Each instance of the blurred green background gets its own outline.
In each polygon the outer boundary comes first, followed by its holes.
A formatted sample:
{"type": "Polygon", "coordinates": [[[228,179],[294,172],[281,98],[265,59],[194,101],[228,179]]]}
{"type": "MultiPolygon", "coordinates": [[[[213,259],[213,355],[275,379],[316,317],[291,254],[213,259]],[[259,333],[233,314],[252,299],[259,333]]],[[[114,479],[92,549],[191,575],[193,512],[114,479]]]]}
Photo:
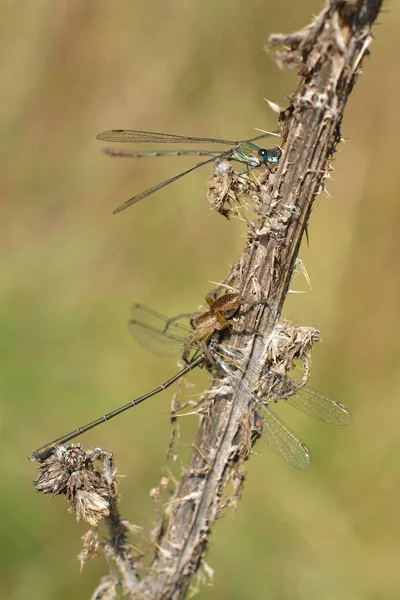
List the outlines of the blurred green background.
{"type": "MultiPolygon", "coordinates": [[[[25,458],[31,450],[154,387],[176,371],[176,360],[153,357],[135,344],[125,328],[132,302],[141,301],[168,315],[197,309],[211,285],[225,276],[244,244],[242,226],[210,212],[205,189],[212,170],[202,169],[116,217],[110,213],[120,202],[195,163],[196,159],[115,160],[103,155],[95,134],[106,129],[122,127],[242,140],[254,135],[254,127],[274,129],[277,121],[263,97],[282,105],[297,83],[295,71],[280,71],[262,47],[271,32],[291,32],[307,24],[322,7],[322,1],[286,0],[118,1],[37,0],[33,3],[3,2],[0,9],[1,247],[0,301],[1,473],[0,598],[34,600],[88,598],[106,567],[102,558],[87,565],[81,575],[76,558],[86,528],[67,513],[65,501],[35,494],[31,483],[37,468],[25,458]]],[[[247,464],[248,477],[243,498],[236,513],[228,512],[215,528],[206,562],[215,570],[213,587],[201,587],[201,600],[257,598],[346,600],[400,598],[399,456],[400,384],[398,346],[400,188],[398,99],[400,80],[397,56],[400,4],[390,1],[374,32],[377,39],[348,105],[342,130],[347,142],[340,145],[327,194],[317,197],[310,225],[310,247],[303,245],[300,255],[312,280],[313,292],[299,274],[291,286],[306,293],[289,295],[284,314],[296,323],[320,328],[324,342],[314,350],[312,385],[345,402],[353,412],[354,424],[344,430],[299,415],[287,405],[280,412],[311,448],[314,461],[310,472],[298,472],[265,448],[247,464]]],[[[171,390],[87,435],[80,441],[115,450],[122,478],[122,514],[145,529],[133,543],[146,548],[154,513],[148,490],[158,482],[170,429],[168,417],[171,390]]],[[[185,418],[181,441],[189,442],[198,422],[185,418]]],[[[190,376],[199,393],[208,383],[203,372],[190,376]]]]}

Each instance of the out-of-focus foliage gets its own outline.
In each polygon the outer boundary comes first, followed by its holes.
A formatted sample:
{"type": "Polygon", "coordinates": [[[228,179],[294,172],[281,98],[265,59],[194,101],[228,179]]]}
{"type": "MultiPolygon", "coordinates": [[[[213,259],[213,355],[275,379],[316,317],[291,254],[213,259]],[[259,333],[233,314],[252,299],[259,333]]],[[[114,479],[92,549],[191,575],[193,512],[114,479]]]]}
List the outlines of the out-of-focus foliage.
{"type": "MultiPolygon", "coordinates": [[[[123,127],[234,139],[252,137],[254,127],[273,129],[277,124],[263,97],[283,105],[296,84],[295,72],[281,71],[262,49],[269,33],[299,29],[322,7],[322,2],[255,0],[203,0],[92,2],[39,0],[27,4],[4,2],[0,10],[1,215],[0,338],[2,515],[0,597],[36,600],[87,598],[105,567],[102,559],[90,564],[80,576],[76,558],[85,526],[77,525],[61,500],[35,495],[31,484],[36,468],[24,458],[30,450],[152,388],[174,372],[177,361],[149,356],[131,340],[125,326],[131,303],[140,300],[167,314],[197,309],[212,283],[224,277],[243,246],[243,227],[210,212],[206,198],[207,169],[200,170],[126,212],[112,217],[111,210],[125,199],[193,164],[196,159],[113,160],[102,154],[94,135],[105,129],[123,127]]],[[[400,192],[398,99],[400,84],[397,56],[400,5],[389,1],[375,31],[377,38],[346,111],[343,133],[347,141],[340,145],[328,191],[317,199],[310,225],[310,247],[303,245],[301,255],[312,281],[312,293],[299,273],[291,287],[307,293],[289,296],[284,314],[297,323],[321,328],[324,344],[315,349],[312,384],[346,403],[354,414],[354,425],[342,430],[301,417],[284,405],[280,412],[311,447],[315,461],[310,472],[297,472],[267,450],[250,461],[244,497],[233,519],[230,512],[218,523],[207,559],[216,572],[213,588],[202,587],[198,598],[240,599],[249,598],[350,600],[400,597],[399,509],[399,315],[400,192]]],[[[114,449],[122,475],[122,508],[127,518],[145,529],[135,544],[146,546],[154,514],[148,490],[157,483],[169,434],[169,391],[82,438],[82,442],[114,449]]],[[[185,419],[182,442],[190,441],[197,419],[185,419]]],[[[204,373],[191,376],[200,392],[207,383],[204,373]]]]}

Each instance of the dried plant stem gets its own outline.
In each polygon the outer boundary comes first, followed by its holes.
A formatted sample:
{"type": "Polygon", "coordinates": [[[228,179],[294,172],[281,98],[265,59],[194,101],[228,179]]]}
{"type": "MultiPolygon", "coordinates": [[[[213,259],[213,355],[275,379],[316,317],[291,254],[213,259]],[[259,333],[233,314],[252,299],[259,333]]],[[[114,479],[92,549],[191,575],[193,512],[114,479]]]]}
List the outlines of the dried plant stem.
{"type": "MultiPolygon", "coordinates": [[[[360,71],[361,64],[372,38],[371,27],[381,7],[382,0],[330,0],[327,6],[310,26],[291,35],[273,35],[267,47],[284,46],[286,50],[278,55],[278,62],[298,64],[299,78],[298,90],[291,96],[289,107],[279,113],[284,138],[283,153],[277,172],[270,177],[268,194],[259,189],[257,219],[250,227],[246,247],[225,283],[234,284],[246,301],[246,309],[242,323],[246,335],[233,331],[228,341],[250,356],[264,354],[271,334],[279,318],[292,276],[301,240],[311,212],[314,199],[323,189],[332,156],[341,138],[340,129],[346,102],[360,71]],[[262,336],[251,333],[257,330],[262,336]]],[[[147,576],[128,591],[132,598],[171,599],[185,599],[193,575],[199,575],[213,525],[231,499],[223,497],[226,486],[231,481],[239,491],[244,478],[241,466],[248,455],[243,440],[245,430],[238,425],[244,420],[243,409],[213,382],[213,399],[208,414],[204,416],[188,462],[171,502],[166,507],[159,530],[156,553],[147,576]]]]}

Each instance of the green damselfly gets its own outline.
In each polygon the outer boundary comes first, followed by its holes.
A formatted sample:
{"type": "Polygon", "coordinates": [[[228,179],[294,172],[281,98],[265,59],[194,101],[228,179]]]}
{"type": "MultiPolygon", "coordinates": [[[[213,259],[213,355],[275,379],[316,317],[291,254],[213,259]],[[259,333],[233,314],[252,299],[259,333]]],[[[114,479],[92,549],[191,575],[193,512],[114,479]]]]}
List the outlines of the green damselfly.
{"type": "Polygon", "coordinates": [[[159,184],[131,198],[116,208],[113,213],[118,213],[179,179],[191,172],[207,164],[217,161],[225,160],[238,162],[244,164],[251,169],[266,165],[275,165],[279,162],[282,152],[278,146],[269,149],[261,148],[253,142],[259,139],[278,135],[271,133],[264,133],[248,140],[242,141],[231,141],[211,138],[189,137],[170,134],[149,132],[137,130],[115,129],[97,134],[97,139],[110,142],[165,144],[174,144],[179,143],[186,144],[220,144],[232,146],[229,150],[223,151],[199,150],[180,150],[147,151],[143,152],[132,150],[123,150],[116,148],[105,148],[104,152],[112,156],[142,158],[164,156],[177,156],[190,155],[211,157],[159,184]]]}

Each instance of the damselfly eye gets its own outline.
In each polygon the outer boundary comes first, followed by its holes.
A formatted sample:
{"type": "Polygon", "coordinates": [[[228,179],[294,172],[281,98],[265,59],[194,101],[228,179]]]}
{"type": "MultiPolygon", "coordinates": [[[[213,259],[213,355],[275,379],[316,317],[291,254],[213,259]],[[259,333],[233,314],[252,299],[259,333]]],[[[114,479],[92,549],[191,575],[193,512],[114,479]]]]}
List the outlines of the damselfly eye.
{"type": "Polygon", "coordinates": [[[266,149],[261,148],[257,151],[261,159],[261,162],[267,163],[268,162],[273,164],[277,164],[282,155],[282,150],[278,147],[274,147],[276,148],[266,149]]]}

